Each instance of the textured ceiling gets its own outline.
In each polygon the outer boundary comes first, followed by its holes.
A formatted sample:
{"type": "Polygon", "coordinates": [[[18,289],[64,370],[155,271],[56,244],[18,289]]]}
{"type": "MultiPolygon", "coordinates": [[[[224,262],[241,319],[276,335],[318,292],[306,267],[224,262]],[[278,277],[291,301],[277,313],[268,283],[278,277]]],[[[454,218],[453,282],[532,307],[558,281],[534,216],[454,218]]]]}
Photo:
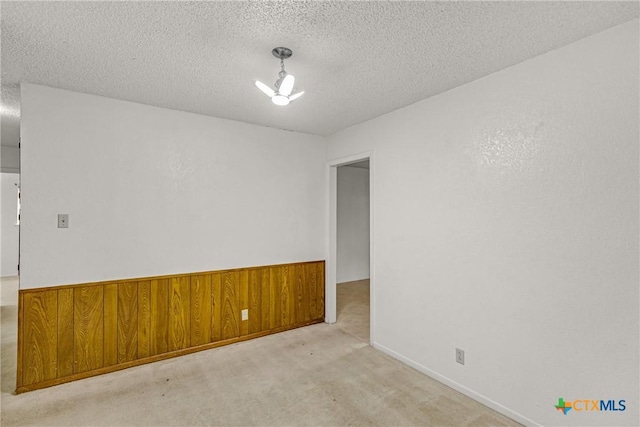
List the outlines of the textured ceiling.
{"type": "Polygon", "coordinates": [[[471,81],[576,40],[638,17],[638,2],[312,2],[293,1],[277,2],[256,1],[246,2],[51,2],[1,1],[3,123],[10,123],[17,102],[16,87],[22,81],[175,109],[319,135],[327,135],[471,81]],[[270,50],[277,45],[292,48],[294,56],[286,62],[286,69],[296,76],[296,88],[307,93],[288,107],[276,107],[252,85],[256,78],[272,85],[280,66],[270,50]]]}

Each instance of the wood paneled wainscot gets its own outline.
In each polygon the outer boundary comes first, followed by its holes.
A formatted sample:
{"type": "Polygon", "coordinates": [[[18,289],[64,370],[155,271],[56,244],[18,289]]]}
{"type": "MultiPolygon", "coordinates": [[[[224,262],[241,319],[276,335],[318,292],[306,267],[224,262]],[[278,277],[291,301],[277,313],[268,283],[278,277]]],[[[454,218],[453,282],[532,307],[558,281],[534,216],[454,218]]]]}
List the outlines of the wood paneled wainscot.
{"type": "Polygon", "coordinates": [[[17,393],[24,392],[232,343],[324,321],[324,261],[311,262],[167,276],[21,290],[19,296],[17,393]],[[248,320],[242,320],[243,309],[248,311],[248,320]]]}

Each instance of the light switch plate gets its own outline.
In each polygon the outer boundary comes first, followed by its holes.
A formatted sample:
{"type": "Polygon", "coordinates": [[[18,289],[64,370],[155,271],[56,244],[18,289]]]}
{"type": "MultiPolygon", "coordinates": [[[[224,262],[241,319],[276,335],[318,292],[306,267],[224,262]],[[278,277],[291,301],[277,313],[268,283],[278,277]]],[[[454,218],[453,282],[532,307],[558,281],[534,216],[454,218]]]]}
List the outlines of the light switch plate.
{"type": "Polygon", "coordinates": [[[58,228],[69,228],[69,215],[67,214],[58,214],[58,228]]]}

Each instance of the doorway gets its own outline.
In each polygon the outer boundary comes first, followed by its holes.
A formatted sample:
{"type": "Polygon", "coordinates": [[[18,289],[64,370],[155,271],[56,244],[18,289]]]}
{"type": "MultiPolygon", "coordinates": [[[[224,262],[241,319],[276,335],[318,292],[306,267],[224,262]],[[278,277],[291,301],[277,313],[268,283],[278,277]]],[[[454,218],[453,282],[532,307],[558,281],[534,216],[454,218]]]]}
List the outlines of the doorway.
{"type": "Polygon", "coordinates": [[[326,322],[335,323],[346,332],[370,344],[374,342],[374,282],[372,229],[373,161],[371,152],[341,159],[329,163],[329,230],[326,287],[326,322]]]}
{"type": "Polygon", "coordinates": [[[370,247],[369,236],[370,230],[369,163],[369,159],[358,162],[337,167],[337,227],[336,296],[337,324],[343,330],[361,340],[369,343],[370,335],[370,247]]]}
{"type": "Polygon", "coordinates": [[[2,200],[1,227],[2,234],[1,245],[1,251],[2,255],[0,277],[18,277],[19,247],[19,216],[20,176],[18,173],[9,173],[1,172],[1,196],[2,200]]]}

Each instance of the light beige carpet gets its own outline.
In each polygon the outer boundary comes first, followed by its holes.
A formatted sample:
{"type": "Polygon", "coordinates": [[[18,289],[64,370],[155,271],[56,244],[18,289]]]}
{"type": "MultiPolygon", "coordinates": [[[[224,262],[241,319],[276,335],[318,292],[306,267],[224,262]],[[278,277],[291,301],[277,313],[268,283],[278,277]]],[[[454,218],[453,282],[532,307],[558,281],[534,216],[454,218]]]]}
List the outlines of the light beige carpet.
{"type": "Polygon", "coordinates": [[[19,395],[12,394],[15,387],[16,321],[16,280],[2,280],[2,384],[0,425],[5,426],[29,425],[46,426],[189,426],[193,425],[254,426],[325,426],[362,425],[397,426],[401,425],[440,426],[513,426],[518,424],[480,404],[379,352],[368,345],[368,319],[349,321],[356,311],[349,311],[355,302],[349,300],[348,287],[341,290],[339,323],[315,325],[232,345],[19,395]]]}
{"type": "Polygon", "coordinates": [[[337,284],[337,304],[336,308],[337,314],[337,324],[342,330],[367,343],[370,343],[370,280],[361,280],[337,284]]]}

